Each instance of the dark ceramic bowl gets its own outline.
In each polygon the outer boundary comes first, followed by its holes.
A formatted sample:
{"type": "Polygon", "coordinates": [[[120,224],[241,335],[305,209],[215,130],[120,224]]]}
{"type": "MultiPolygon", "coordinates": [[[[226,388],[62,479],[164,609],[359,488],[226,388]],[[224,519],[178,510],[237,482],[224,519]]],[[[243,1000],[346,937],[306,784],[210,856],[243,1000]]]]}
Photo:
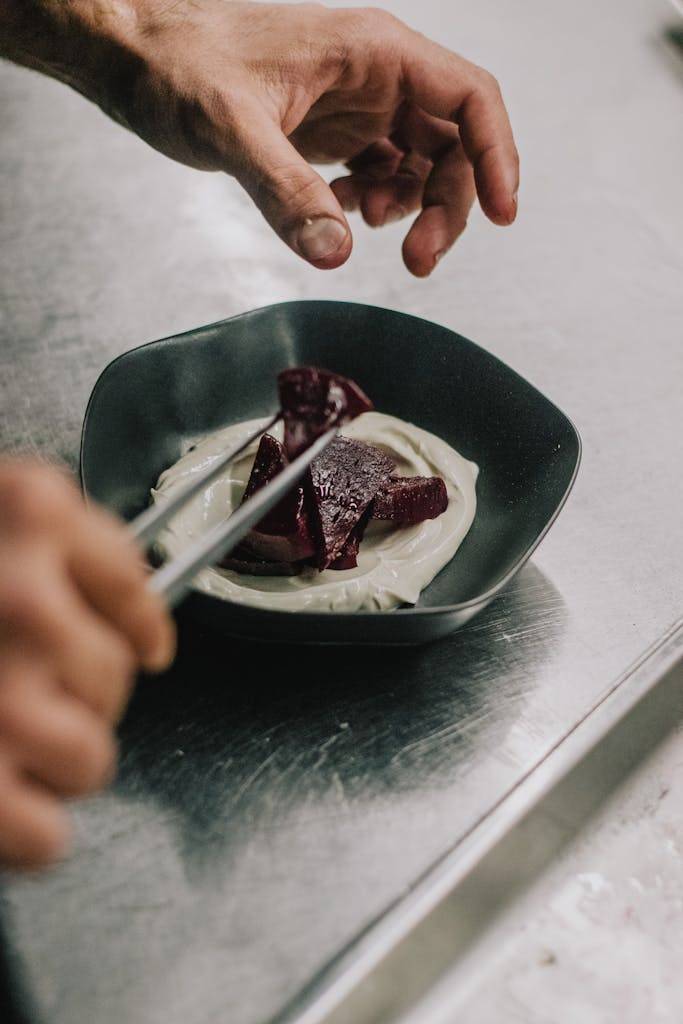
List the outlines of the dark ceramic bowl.
{"type": "Polygon", "coordinates": [[[580,438],[569,419],[536,389],[492,355],[444,327],[387,309],[338,302],[300,301],[271,306],[137,348],[116,359],[101,374],[88,405],[82,433],[81,474],[84,492],[129,520],[144,507],[160,472],[178,459],[184,442],[232,423],[272,413],[276,403],[275,374],[288,365],[313,364],[353,377],[371,397],[379,410],[413,422],[441,437],[480,467],[476,518],[458,553],[422,594],[417,606],[375,613],[287,612],[255,609],[194,592],[185,601],[182,610],[230,634],[262,640],[341,643],[417,644],[436,639],[461,626],[490,601],[528,559],[557,516],[575,479],[580,459],[580,438]]]}

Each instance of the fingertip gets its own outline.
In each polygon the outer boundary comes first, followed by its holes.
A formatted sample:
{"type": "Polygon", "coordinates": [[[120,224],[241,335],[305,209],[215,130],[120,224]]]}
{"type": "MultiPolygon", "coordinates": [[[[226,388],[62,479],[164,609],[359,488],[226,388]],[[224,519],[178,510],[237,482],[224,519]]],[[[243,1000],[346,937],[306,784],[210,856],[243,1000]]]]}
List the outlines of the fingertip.
{"type": "MultiPolygon", "coordinates": [[[[518,154],[510,133],[509,139],[498,136],[475,139],[471,123],[468,127],[462,125],[461,134],[466,152],[473,166],[476,191],[482,210],[493,223],[503,226],[510,224],[514,220],[516,212],[516,197],[520,180],[520,166],[518,154]]],[[[502,133],[506,137],[509,133],[509,124],[507,132],[502,133]]]]}
{"type": "Polygon", "coordinates": [[[425,279],[430,276],[435,266],[426,266],[422,264],[410,264],[406,261],[406,267],[413,276],[419,279],[425,279]]]}
{"type": "Polygon", "coordinates": [[[480,167],[475,172],[475,178],[477,193],[482,210],[491,222],[499,226],[508,226],[513,223],[516,217],[518,204],[517,193],[517,183],[508,181],[510,175],[504,173],[498,168],[489,167],[485,169],[480,167]]]}
{"type": "Polygon", "coordinates": [[[477,179],[477,194],[482,211],[491,222],[498,226],[508,226],[511,222],[510,218],[512,199],[508,190],[490,187],[487,182],[482,183],[477,179]]]}
{"type": "Polygon", "coordinates": [[[408,216],[409,211],[404,205],[392,200],[391,196],[370,190],[365,197],[361,207],[364,220],[371,228],[377,229],[397,222],[408,216]]]}
{"type": "Polygon", "coordinates": [[[516,204],[511,198],[505,201],[494,203],[489,202],[485,203],[480,200],[480,204],[488,219],[497,226],[504,227],[508,227],[515,221],[517,213],[517,208],[516,204]]]}
{"type": "Polygon", "coordinates": [[[437,262],[435,258],[429,254],[422,251],[415,247],[412,240],[409,235],[404,242],[402,249],[402,254],[404,263],[409,272],[414,276],[421,279],[427,278],[432,272],[437,262]]]}
{"type": "Polygon", "coordinates": [[[457,208],[450,210],[442,205],[433,205],[425,208],[412,226],[403,243],[403,258],[407,268],[413,275],[419,278],[428,277],[466,229],[467,223],[467,210],[457,208]]]}
{"type": "Polygon", "coordinates": [[[149,639],[145,644],[141,657],[143,668],[149,673],[158,674],[167,670],[174,661],[177,649],[177,633],[175,624],[168,614],[164,613],[162,618],[150,633],[149,639]]]}
{"type": "Polygon", "coordinates": [[[384,226],[385,222],[385,217],[384,212],[381,212],[365,203],[362,205],[362,215],[365,222],[371,229],[378,229],[384,226]]]}

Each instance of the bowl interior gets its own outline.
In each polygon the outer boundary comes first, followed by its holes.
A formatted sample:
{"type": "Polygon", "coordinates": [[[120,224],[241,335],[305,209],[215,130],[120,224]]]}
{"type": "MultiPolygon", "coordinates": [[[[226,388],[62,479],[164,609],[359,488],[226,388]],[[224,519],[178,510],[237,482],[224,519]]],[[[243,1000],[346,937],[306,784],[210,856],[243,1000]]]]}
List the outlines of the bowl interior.
{"type": "Polygon", "coordinates": [[[562,505],[576,472],[580,453],[579,437],[569,419],[536,389],[492,355],[444,327],[390,310],[347,303],[308,301],[268,307],[135,349],[118,358],[104,370],[92,394],[84,425],[81,458],[82,483],[87,494],[129,519],[146,505],[150,489],[162,471],[179,457],[183,443],[230,423],[270,413],[276,407],[275,374],[287,365],[312,364],[332,369],[357,380],[381,411],[398,416],[437,434],[480,466],[477,516],[457,555],[422,594],[418,608],[453,606],[479,600],[522,564],[562,505]]]}

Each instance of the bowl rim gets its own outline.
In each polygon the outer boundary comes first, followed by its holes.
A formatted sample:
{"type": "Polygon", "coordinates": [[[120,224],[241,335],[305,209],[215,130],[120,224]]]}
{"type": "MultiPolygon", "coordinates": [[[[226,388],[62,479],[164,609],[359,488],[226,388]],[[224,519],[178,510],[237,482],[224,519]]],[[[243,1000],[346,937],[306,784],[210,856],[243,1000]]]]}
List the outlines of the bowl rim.
{"type": "Polygon", "coordinates": [[[533,554],[554,524],[563,508],[575,483],[582,460],[583,448],[581,436],[576,426],[569,416],[533,384],[497,356],[445,325],[405,312],[371,304],[342,300],[320,299],[295,299],[269,304],[135,346],[116,356],[101,370],[90,393],[82,424],[79,451],[79,481],[86,503],[96,500],[89,495],[84,477],[84,462],[87,428],[100,387],[109,373],[119,362],[144,349],[182,339],[262,312],[301,306],[343,306],[377,310],[438,327],[463,340],[476,349],[480,349],[531,388],[565,420],[574,436],[577,446],[576,459],[567,485],[553,512],[542,529],[502,578],[481,594],[464,602],[434,606],[414,606],[372,611],[296,611],[258,607],[215,597],[197,588],[192,588],[192,594],[256,616],[267,614],[284,620],[294,617],[299,620],[321,616],[336,618],[352,618],[356,620],[375,620],[379,617],[414,616],[440,616],[457,613],[488,604],[510,581],[533,554]]]}

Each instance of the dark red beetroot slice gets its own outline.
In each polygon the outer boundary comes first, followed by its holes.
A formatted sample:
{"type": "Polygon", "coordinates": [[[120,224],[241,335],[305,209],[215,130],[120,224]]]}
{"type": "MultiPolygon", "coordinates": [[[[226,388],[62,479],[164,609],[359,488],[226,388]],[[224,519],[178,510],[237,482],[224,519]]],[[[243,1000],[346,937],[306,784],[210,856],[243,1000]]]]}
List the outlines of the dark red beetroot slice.
{"type": "Polygon", "coordinates": [[[285,425],[284,445],[287,456],[291,461],[331,427],[344,424],[362,413],[373,410],[372,402],[354,382],[342,376],[312,367],[295,367],[281,372],[278,377],[278,392],[285,425]]]}
{"type": "Polygon", "coordinates": [[[292,576],[300,574],[307,563],[302,561],[298,562],[278,562],[255,558],[243,545],[239,545],[234,551],[223,558],[219,564],[221,567],[241,573],[262,576],[292,576]]]}
{"type": "MultiPolygon", "coordinates": [[[[257,525],[242,542],[242,546],[258,559],[269,562],[286,563],[297,562],[311,557],[315,552],[314,540],[309,526],[303,487],[299,485],[294,487],[257,525]]],[[[261,439],[243,500],[247,500],[280,473],[288,463],[282,444],[266,433],[261,439]]]]}
{"type": "Polygon", "coordinates": [[[417,524],[425,520],[436,518],[444,512],[448,506],[448,496],[445,483],[441,477],[414,477],[412,478],[393,478],[386,482],[377,493],[372,506],[372,517],[381,520],[389,520],[404,526],[417,524]]]}
{"type": "Polygon", "coordinates": [[[338,557],[328,566],[332,570],[340,570],[351,569],[357,567],[359,550],[367,525],[370,519],[370,506],[348,536],[338,557]]]}
{"type": "MultiPolygon", "coordinates": [[[[269,482],[284,469],[288,461],[285,455],[283,447],[278,440],[269,434],[264,434],[261,438],[242,501],[245,501],[269,482]]],[[[276,507],[269,512],[262,522],[276,517],[279,511],[289,499],[291,495],[287,495],[276,507]]]]}
{"type": "Polygon", "coordinates": [[[395,467],[394,462],[382,451],[362,442],[339,436],[332,441],[321,455],[312,463],[309,476],[311,524],[317,533],[316,554],[318,566],[323,571],[341,555],[345,542],[381,487],[386,483],[395,467]]]}

